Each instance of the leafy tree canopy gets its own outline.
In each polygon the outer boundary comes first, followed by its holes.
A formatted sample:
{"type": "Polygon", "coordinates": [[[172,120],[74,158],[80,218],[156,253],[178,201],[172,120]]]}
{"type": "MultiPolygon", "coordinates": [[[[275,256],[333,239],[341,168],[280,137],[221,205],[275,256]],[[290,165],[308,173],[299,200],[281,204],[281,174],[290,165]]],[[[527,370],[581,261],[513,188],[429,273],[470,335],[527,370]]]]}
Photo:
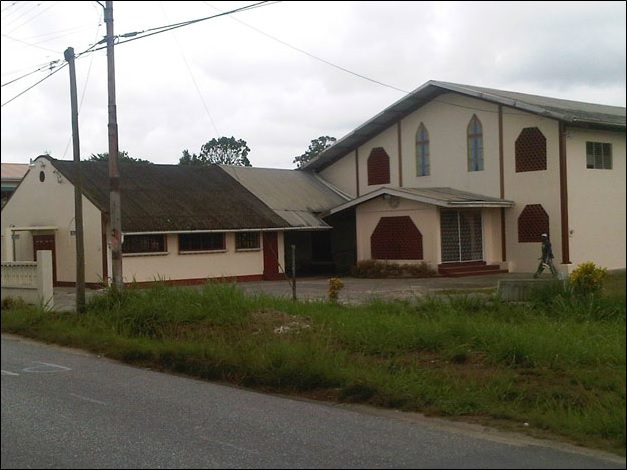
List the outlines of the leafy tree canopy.
{"type": "Polygon", "coordinates": [[[247,157],[250,151],[250,149],[245,141],[241,139],[237,140],[233,137],[221,137],[218,139],[213,139],[203,145],[198,155],[194,154],[190,154],[188,150],[183,150],[183,154],[179,161],[180,165],[200,165],[221,164],[251,167],[252,166],[247,157]]]}
{"type": "MultiPolygon", "coordinates": [[[[127,151],[118,151],[118,162],[126,163],[147,164],[153,164],[150,161],[131,157],[129,156],[127,151]]],[[[92,154],[88,159],[88,161],[99,161],[108,162],[109,156],[108,152],[98,154],[92,154]]]]}
{"type": "Polygon", "coordinates": [[[293,163],[296,163],[298,168],[299,168],[311,160],[316,157],[323,151],[333,145],[337,140],[336,138],[328,136],[321,136],[316,139],[312,140],[307,151],[303,154],[294,158],[293,163]]]}

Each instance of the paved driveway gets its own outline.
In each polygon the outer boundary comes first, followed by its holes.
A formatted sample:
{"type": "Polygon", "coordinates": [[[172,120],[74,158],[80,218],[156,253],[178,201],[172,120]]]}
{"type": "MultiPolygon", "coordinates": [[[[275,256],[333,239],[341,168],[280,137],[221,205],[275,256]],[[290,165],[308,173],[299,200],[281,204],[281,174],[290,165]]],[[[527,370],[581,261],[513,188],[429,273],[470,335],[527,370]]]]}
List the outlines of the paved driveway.
{"type": "MultiPolygon", "coordinates": [[[[356,304],[375,298],[390,299],[408,299],[417,298],[431,292],[464,289],[472,290],[481,289],[496,289],[500,280],[507,279],[532,279],[532,273],[507,273],[478,276],[456,277],[413,278],[393,279],[361,279],[349,277],[341,278],[344,285],[338,296],[339,303],[356,304]]],[[[295,292],[293,289],[291,280],[243,282],[239,284],[245,292],[253,294],[264,293],[291,299],[295,294],[297,301],[328,299],[329,277],[296,278],[295,292]]],[[[75,311],[75,298],[76,289],[72,287],[54,288],[54,310],[75,311]]],[[[86,289],[86,297],[97,295],[98,291],[86,289]]]]}

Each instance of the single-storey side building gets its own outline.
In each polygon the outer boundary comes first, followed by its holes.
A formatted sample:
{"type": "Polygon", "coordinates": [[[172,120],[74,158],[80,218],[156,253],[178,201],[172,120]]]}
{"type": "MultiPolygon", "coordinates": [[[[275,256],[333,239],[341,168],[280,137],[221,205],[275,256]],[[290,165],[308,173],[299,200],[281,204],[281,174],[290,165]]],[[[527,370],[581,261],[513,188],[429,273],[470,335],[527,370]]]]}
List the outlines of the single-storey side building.
{"type": "Polygon", "coordinates": [[[28,170],[29,165],[25,163],[1,163],[1,207],[8,201],[18,185],[28,170]]]}
{"type": "MultiPolygon", "coordinates": [[[[158,281],[173,283],[201,283],[208,279],[223,278],[242,280],[278,279],[286,276],[284,240],[287,232],[329,231],[331,227],[312,214],[301,211],[300,217],[295,217],[299,208],[295,206],[286,212],[269,207],[218,165],[200,166],[120,163],[120,185],[123,268],[124,283],[142,283],[158,281]]],[[[109,170],[107,162],[80,161],[80,176],[75,162],[57,160],[48,156],[39,156],[32,164],[9,203],[2,209],[2,260],[35,260],[36,250],[52,250],[55,285],[73,285],[76,281],[76,249],[75,188],[79,175],[83,194],[82,203],[86,284],[93,286],[109,284],[112,274],[109,170]]],[[[310,175],[298,175],[299,188],[306,191],[308,187],[320,199],[329,198],[326,206],[318,204],[318,210],[326,209],[346,200],[310,175]]]]}

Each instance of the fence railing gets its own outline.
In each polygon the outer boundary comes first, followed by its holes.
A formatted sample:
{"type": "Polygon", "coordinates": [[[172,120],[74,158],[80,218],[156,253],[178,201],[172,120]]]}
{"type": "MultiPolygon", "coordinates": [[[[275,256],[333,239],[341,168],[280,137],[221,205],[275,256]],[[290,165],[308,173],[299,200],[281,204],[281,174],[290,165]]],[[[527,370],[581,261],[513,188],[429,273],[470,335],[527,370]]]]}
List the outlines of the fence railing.
{"type": "Polygon", "coordinates": [[[52,254],[51,250],[39,250],[37,253],[37,261],[32,262],[26,261],[1,261],[1,300],[10,297],[20,298],[30,304],[40,305],[48,310],[54,308],[53,285],[53,277],[52,254]]]}

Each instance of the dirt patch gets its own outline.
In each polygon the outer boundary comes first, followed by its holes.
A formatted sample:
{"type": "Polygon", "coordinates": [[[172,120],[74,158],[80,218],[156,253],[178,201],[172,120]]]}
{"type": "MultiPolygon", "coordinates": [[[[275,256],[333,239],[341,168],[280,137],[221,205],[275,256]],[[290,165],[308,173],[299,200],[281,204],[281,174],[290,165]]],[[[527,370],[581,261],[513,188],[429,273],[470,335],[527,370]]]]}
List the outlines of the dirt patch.
{"type": "Polygon", "coordinates": [[[311,320],[308,318],[299,317],[274,309],[263,309],[250,313],[250,323],[253,330],[257,333],[272,331],[276,334],[291,334],[298,333],[311,327],[311,320]]]}

